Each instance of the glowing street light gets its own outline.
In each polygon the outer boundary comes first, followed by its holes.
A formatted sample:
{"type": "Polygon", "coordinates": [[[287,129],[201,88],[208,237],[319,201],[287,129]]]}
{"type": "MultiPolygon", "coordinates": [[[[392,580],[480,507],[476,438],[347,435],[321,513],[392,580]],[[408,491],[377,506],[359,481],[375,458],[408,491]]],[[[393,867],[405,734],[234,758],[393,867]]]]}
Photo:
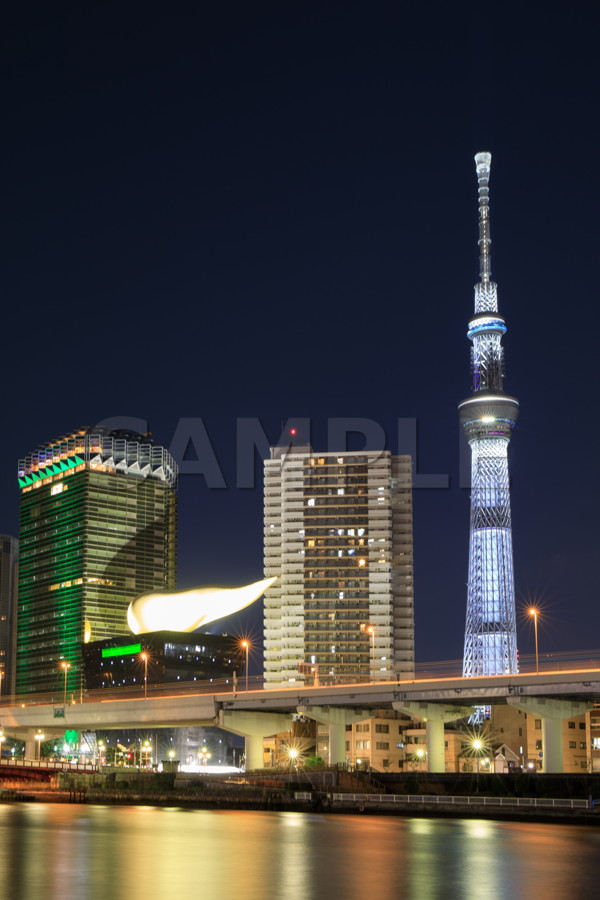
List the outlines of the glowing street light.
{"type": "Polygon", "coordinates": [[[290,766],[289,771],[289,779],[291,782],[292,768],[297,769],[297,766],[299,758],[299,752],[297,748],[293,747],[288,747],[287,754],[290,766]]]}
{"type": "Polygon", "coordinates": [[[479,782],[480,760],[481,752],[485,749],[485,745],[484,741],[480,738],[474,738],[471,743],[471,746],[476,759],[476,793],[480,792],[479,791],[479,782]]]}
{"type": "Polygon", "coordinates": [[[208,751],[206,747],[203,747],[198,753],[199,760],[200,764],[206,766],[209,759],[211,758],[212,754],[208,751]]]}
{"type": "Polygon", "coordinates": [[[247,693],[249,689],[249,685],[248,681],[249,677],[249,657],[250,643],[248,639],[244,639],[240,641],[240,647],[245,650],[245,689],[247,693]]]}
{"type": "Polygon", "coordinates": [[[3,743],[4,742],[6,741],[6,737],[2,731],[0,731],[0,762],[2,757],[3,743]]]}
{"type": "Polygon", "coordinates": [[[106,749],[106,747],[104,743],[103,742],[99,742],[98,746],[99,756],[99,766],[103,766],[103,753],[106,749]]]}
{"type": "Polygon", "coordinates": [[[68,672],[71,667],[71,663],[63,659],[60,663],[60,667],[63,671],[64,675],[64,681],[63,702],[63,706],[66,707],[67,687],[67,678],[68,672]]]}
{"type": "Polygon", "coordinates": [[[141,754],[144,753],[146,754],[145,763],[145,767],[149,769],[151,762],[151,757],[148,755],[151,754],[152,748],[149,741],[147,739],[141,747],[140,752],[140,764],[142,764],[142,758],[141,754]]]}
{"type": "Polygon", "coordinates": [[[536,674],[539,674],[539,665],[538,642],[538,616],[539,612],[536,607],[531,607],[529,610],[529,615],[533,617],[534,621],[535,645],[536,667],[536,674]]]}
{"type": "Polygon", "coordinates": [[[144,651],[139,655],[144,664],[144,699],[147,699],[147,686],[148,664],[148,653],[144,651]]]}
{"type": "Polygon", "coordinates": [[[370,665],[371,673],[373,673],[375,668],[375,637],[377,630],[374,625],[366,623],[360,623],[360,631],[365,634],[368,634],[370,638],[370,665]]]}
{"type": "Polygon", "coordinates": [[[376,629],[373,625],[369,625],[366,629],[367,633],[370,635],[371,641],[371,657],[372,667],[374,671],[375,665],[375,641],[376,629]]]}

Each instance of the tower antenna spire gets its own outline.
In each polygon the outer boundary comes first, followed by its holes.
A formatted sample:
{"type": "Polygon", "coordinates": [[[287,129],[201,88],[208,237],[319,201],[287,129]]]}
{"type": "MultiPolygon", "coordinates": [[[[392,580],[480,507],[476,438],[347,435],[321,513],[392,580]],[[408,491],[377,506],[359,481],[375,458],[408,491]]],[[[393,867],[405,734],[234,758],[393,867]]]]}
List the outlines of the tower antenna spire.
{"type": "Polygon", "coordinates": [[[508,457],[508,446],[518,414],[518,401],[503,391],[504,357],[502,338],[506,331],[506,323],[498,311],[497,286],[491,279],[489,192],[491,153],[483,152],[475,155],[479,200],[479,230],[480,280],[475,286],[475,309],[466,334],[471,342],[472,394],[459,405],[460,422],[471,449],[472,465],[471,490],[471,519],[467,608],[463,676],[508,674],[517,672],[516,625],[508,457]]]}
{"type": "Polygon", "coordinates": [[[479,238],[478,242],[480,253],[480,281],[488,284],[491,280],[491,246],[489,204],[489,184],[491,164],[491,152],[480,152],[475,155],[475,159],[478,182],[479,208],[479,238]]]}

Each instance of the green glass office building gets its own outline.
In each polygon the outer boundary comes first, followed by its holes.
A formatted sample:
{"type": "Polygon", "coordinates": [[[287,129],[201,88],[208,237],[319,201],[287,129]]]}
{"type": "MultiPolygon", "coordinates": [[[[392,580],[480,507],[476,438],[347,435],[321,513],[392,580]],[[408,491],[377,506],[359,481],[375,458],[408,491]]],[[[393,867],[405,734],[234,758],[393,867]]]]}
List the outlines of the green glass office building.
{"type": "Polygon", "coordinates": [[[146,437],[132,432],[96,428],[73,433],[40,448],[19,462],[20,512],[20,558],[18,599],[16,693],[64,691],[65,662],[68,692],[77,695],[82,685],[82,644],[128,633],[126,614],[130,601],[143,592],[175,588],[177,536],[176,503],[177,467],[169,452],[146,437]]]}

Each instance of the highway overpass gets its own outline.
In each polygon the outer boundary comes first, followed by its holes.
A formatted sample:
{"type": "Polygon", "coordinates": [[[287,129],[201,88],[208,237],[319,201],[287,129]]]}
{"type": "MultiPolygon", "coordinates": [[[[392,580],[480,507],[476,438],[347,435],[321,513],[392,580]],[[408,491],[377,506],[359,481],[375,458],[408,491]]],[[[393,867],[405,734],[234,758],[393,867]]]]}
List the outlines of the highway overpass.
{"type": "Polygon", "coordinates": [[[289,730],[291,716],[299,712],[329,726],[331,762],[343,761],[345,724],[368,717],[374,709],[393,708],[427,723],[429,759],[434,771],[439,771],[444,723],[468,716],[473,707],[509,704],[542,718],[547,771],[561,771],[563,749],[558,750],[558,736],[562,720],[584,712],[600,701],[600,668],[472,678],[448,677],[349,685],[296,686],[283,689],[213,692],[210,685],[161,685],[160,690],[136,693],[95,691],[78,703],[42,702],[35,698],[6,700],[0,706],[0,723],[5,733],[32,742],[38,728],[49,735],[62,733],[65,729],[100,730],[215,725],[245,736],[249,765],[262,766],[262,740],[268,735],[289,730]]]}

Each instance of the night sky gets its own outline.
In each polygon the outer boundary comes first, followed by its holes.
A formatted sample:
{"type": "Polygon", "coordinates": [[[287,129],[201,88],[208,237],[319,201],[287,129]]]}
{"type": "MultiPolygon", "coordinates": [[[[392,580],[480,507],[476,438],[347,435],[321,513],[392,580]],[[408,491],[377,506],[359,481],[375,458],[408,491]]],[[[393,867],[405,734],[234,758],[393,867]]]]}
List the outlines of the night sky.
{"type": "MultiPolygon", "coordinates": [[[[142,419],[157,441],[169,447],[181,418],[202,418],[227,486],[211,488],[199,474],[181,477],[179,585],[244,583],[262,578],[262,481],[257,458],[255,488],[236,486],[236,420],[257,417],[272,444],[278,441],[283,421],[309,417],[315,449],[325,449],[329,417],[367,417],[384,427],[389,449],[398,451],[397,419],[414,419],[418,430],[418,473],[448,475],[450,488],[415,490],[415,595],[417,660],[454,659],[463,655],[470,493],[460,485],[457,404],[471,393],[466,325],[474,307],[472,287],[478,276],[475,152],[491,150],[492,269],[507,325],[505,389],[522,403],[510,450],[517,607],[535,599],[541,603],[540,652],[599,648],[598,555],[598,348],[594,345],[598,300],[598,5],[590,3],[519,3],[279,2],[279,3],[67,4],[23,8],[3,25],[4,96],[2,105],[3,437],[0,447],[0,531],[18,533],[17,458],[76,427],[118,416],[142,419]]],[[[229,626],[260,632],[261,612],[257,606],[229,626]]],[[[520,653],[534,649],[530,622],[519,620],[520,653]]]]}

